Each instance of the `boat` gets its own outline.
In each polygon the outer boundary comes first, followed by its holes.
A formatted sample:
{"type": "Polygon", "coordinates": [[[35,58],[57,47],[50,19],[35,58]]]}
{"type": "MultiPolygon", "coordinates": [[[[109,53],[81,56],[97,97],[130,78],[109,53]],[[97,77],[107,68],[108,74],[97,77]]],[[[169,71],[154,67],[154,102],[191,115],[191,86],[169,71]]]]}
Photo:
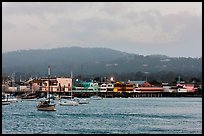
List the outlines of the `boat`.
{"type": "Polygon", "coordinates": [[[73,98],[75,102],[76,101],[80,104],[89,104],[89,101],[88,100],[84,98],[80,98],[75,97],[73,98]]]}
{"type": "Polygon", "coordinates": [[[72,91],[71,90],[71,95],[69,96],[63,95],[65,96],[60,96],[59,105],[64,106],[78,106],[79,104],[79,102],[75,99],[74,99],[72,95],[72,91]]]}
{"type": "Polygon", "coordinates": [[[2,92],[2,102],[6,102],[9,103],[7,102],[13,103],[18,102],[17,98],[15,97],[11,94],[3,94],[2,92]]]}
{"type": "Polygon", "coordinates": [[[12,103],[9,101],[2,100],[2,105],[8,105],[12,103]]]}
{"type": "Polygon", "coordinates": [[[67,99],[60,99],[59,104],[59,105],[64,106],[78,106],[80,104],[78,102],[70,99],[71,100],[67,99]]]}
{"type": "Polygon", "coordinates": [[[18,102],[18,99],[14,97],[12,97],[7,100],[10,101],[13,103],[18,102]]]}
{"type": "Polygon", "coordinates": [[[51,104],[49,100],[41,100],[38,105],[37,108],[38,110],[45,111],[56,111],[55,104],[54,102],[52,105],[52,102],[51,104]]]}
{"type": "MultiPolygon", "coordinates": [[[[66,95],[64,96],[60,96],[59,105],[64,106],[78,106],[79,104],[79,102],[74,99],[73,100],[72,89],[71,87],[70,92],[71,94],[67,96],[66,95]]],[[[71,74],[71,79],[72,77],[72,72],[71,74]]]]}
{"type": "Polygon", "coordinates": [[[2,105],[8,105],[12,102],[9,100],[7,99],[9,98],[4,95],[2,95],[2,105]]]}
{"type": "Polygon", "coordinates": [[[26,94],[25,96],[20,99],[29,100],[30,99],[31,100],[33,99],[37,99],[37,96],[34,94],[26,94]]]}
{"type": "MultiPolygon", "coordinates": [[[[50,99],[50,95],[49,96],[48,94],[48,99],[44,100],[40,100],[39,104],[37,105],[37,109],[41,111],[56,111],[56,106],[55,108],[56,104],[55,103],[51,103],[50,99]]],[[[50,84],[49,86],[50,80],[50,66],[48,66],[48,89],[49,95],[50,93],[50,84]]]]}
{"type": "Polygon", "coordinates": [[[93,100],[102,100],[103,98],[97,95],[93,95],[95,96],[91,96],[90,99],[93,100]]]}
{"type": "Polygon", "coordinates": [[[102,100],[102,97],[98,96],[98,91],[95,92],[97,93],[89,98],[92,100],[102,100]]]}
{"type": "Polygon", "coordinates": [[[12,102],[16,102],[14,101],[9,97],[11,95],[7,94],[3,94],[2,92],[2,105],[8,105],[12,103],[12,102]]]}
{"type": "Polygon", "coordinates": [[[86,99],[80,99],[79,102],[79,104],[89,104],[89,101],[86,99]]]}

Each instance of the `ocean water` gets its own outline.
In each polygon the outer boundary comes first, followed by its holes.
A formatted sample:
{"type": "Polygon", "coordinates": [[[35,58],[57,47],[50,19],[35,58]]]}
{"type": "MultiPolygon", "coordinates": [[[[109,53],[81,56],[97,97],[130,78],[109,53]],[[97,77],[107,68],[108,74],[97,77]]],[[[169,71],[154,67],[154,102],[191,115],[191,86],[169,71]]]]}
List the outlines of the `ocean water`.
{"type": "Polygon", "coordinates": [[[38,101],[22,101],[8,105],[2,105],[2,133],[5,134],[202,134],[202,98],[179,97],[171,98],[173,97],[168,98],[164,97],[156,98],[157,97],[151,98],[144,97],[142,98],[105,98],[101,100],[90,100],[90,104],[84,104],[77,106],[60,106],[56,100],[56,112],[38,111],[36,107],[38,101]]]}

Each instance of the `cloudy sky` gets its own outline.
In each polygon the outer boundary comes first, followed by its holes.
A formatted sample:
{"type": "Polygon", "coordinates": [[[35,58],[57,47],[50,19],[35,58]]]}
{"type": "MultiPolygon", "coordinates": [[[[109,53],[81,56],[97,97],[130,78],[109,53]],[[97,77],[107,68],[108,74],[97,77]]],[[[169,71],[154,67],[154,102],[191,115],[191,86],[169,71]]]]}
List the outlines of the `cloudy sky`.
{"type": "Polygon", "coordinates": [[[181,56],[186,57],[202,57],[202,2],[173,2],[169,3],[165,2],[155,2],[151,3],[135,2],[117,2],[119,3],[110,2],[106,3],[96,2],[73,3],[69,2],[64,3],[48,2],[43,3],[35,2],[17,2],[19,3],[12,2],[4,3],[2,5],[2,52],[29,49],[48,49],[52,48],[77,46],[84,47],[103,47],[121,51],[143,55],[157,54],[161,54],[173,57],[177,57],[181,56]]]}

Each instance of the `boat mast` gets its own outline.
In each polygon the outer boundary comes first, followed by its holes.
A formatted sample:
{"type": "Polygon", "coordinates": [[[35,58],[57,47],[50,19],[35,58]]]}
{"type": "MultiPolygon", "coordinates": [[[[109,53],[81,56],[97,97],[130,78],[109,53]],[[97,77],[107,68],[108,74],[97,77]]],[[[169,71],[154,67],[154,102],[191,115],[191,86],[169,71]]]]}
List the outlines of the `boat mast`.
{"type": "Polygon", "coordinates": [[[48,87],[49,97],[48,95],[49,99],[49,103],[50,101],[50,64],[48,67],[48,87]]]}

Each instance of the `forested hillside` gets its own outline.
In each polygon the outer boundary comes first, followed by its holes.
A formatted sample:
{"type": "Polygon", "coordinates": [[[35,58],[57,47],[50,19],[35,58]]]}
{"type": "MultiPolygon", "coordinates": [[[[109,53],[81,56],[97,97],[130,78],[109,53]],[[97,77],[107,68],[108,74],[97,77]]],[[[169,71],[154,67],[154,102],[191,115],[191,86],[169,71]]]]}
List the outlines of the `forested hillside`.
{"type": "Polygon", "coordinates": [[[2,73],[8,75],[14,73],[14,72],[18,75],[24,76],[26,75],[41,76],[45,76],[47,73],[47,69],[48,65],[51,65],[52,71],[52,76],[69,76],[71,71],[72,71],[75,76],[82,75],[106,75],[115,73],[122,76],[121,74],[135,73],[139,72],[148,74],[163,73],[174,72],[172,73],[186,74],[186,76],[197,76],[202,73],[202,58],[186,58],[182,57],[178,58],[169,57],[164,55],[152,55],[146,56],[135,54],[130,54],[123,52],[118,51],[105,48],[89,48],[71,47],[69,48],[59,48],[47,50],[24,50],[12,52],[4,53],[2,55],[2,73]]]}

